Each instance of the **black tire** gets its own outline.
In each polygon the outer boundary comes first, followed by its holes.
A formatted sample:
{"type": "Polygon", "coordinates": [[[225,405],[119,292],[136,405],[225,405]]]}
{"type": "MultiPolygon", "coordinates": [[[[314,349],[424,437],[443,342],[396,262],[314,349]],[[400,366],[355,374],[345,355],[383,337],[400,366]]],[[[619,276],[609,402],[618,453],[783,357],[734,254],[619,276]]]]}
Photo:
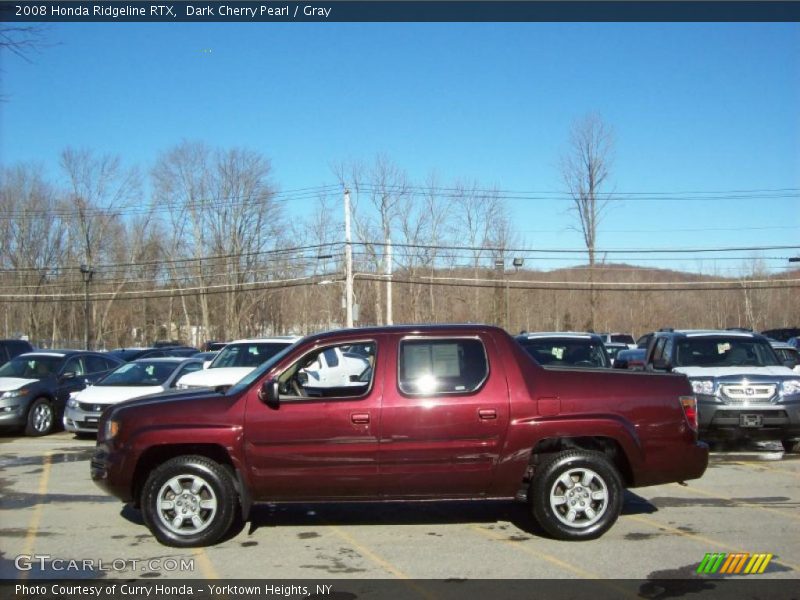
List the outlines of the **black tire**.
{"type": "Polygon", "coordinates": [[[800,441],[796,440],[782,440],[781,444],[782,444],[785,453],[796,453],[800,452],[800,441]]]}
{"type": "Polygon", "coordinates": [[[25,434],[29,436],[41,436],[49,434],[53,431],[55,420],[55,411],[51,402],[47,398],[41,397],[35,399],[29,407],[25,429],[25,434]]]}
{"type": "Polygon", "coordinates": [[[555,455],[537,467],[530,488],[529,499],[534,518],[545,531],[556,539],[574,541],[594,539],[606,532],[616,521],[622,509],[624,488],[618,471],[604,454],[592,451],[570,450],[555,455]],[[572,482],[568,488],[562,477],[572,482]]]}
{"type": "Polygon", "coordinates": [[[146,525],[162,544],[175,547],[193,547],[211,545],[222,539],[232,526],[238,509],[238,498],[230,472],[217,462],[201,456],[188,455],[174,458],[164,463],[151,472],[142,490],[141,501],[142,514],[146,525]]]}

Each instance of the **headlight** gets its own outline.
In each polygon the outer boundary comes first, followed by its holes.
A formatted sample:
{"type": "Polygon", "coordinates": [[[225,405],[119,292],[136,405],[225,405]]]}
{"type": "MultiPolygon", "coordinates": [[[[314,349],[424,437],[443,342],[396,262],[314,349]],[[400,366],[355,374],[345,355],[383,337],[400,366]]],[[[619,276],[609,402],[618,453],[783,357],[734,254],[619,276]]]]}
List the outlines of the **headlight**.
{"type": "Polygon", "coordinates": [[[784,395],[789,395],[800,394],[800,380],[784,380],[781,385],[782,391],[784,395]]]}
{"type": "Polygon", "coordinates": [[[77,408],[78,406],[78,401],[74,398],[71,397],[67,402],[67,407],[72,408],[77,408]]]}
{"type": "Polygon", "coordinates": [[[711,380],[691,380],[692,389],[695,394],[710,395],[714,395],[714,382],[711,380]]]}
{"type": "Polygon", "coordinates": [[[0,397],[0,399],[14,398],[21,397],[28,394],[29,390],[24,388],[13,390],[4,392],[0,397]]]}
{"type": "Polygon", "coordinates": [[[104,434],[103,436],[105,440],[110,440],[114,438],[118,434],[119,430],[119,422],[112,419],[110,419],[105,422],[104,434]]]}

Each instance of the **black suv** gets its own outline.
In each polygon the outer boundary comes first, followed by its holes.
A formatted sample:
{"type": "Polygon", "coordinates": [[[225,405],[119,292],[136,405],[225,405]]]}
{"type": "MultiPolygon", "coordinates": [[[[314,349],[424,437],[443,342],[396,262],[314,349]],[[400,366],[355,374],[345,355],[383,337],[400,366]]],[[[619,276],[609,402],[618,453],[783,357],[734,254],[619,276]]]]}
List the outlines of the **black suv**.
{"type": "Polygon", "coordinates": [[[26,434],[35,436],[44,435],[51,432],[56,424],[60,423],[70,393],[82,390],[89,384],[94,383],[124,362],[108,354],[75,350],[48,350],[21,354],[0,367],[0,427],[24,428],[26,434]]]}
{"type": "Polygon", "coordinates": [[[773,440],[781,441],[787,451],[796,448],[794,439],[800,437],[800,375],[787,368],[778,357],[765,336],[747,330],[706,330],[660,331],[655,333],[648,348],[645,363],[647,370],[670,371],[687,375],[698,401],[700,439],[715,441],[730,439],[773,440]]]}

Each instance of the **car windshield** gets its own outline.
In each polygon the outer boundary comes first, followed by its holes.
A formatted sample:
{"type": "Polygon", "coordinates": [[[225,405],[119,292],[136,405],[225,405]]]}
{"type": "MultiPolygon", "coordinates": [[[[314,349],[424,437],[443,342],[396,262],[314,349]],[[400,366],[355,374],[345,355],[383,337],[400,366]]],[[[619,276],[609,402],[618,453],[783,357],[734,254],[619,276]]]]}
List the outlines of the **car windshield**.
{"type": "Polygon", "coordinates": [[[255,381],[261,377],[288,354],[296,346],[298,342],[285,347],[283,350],[274,355],[259,367],[249,373],[228,390],[228,394],[233,394],[238,393],[251,385],[255,381]]]}
{"type": "Polygon", "coordinates": [[[29,356],[19,356],[8,362],[0,368],[0,377],[15,377],[31,379],[41,379],[58,373],[63,361],[63,357],[59,356],[29,356]]]}
{"type": "Polygon", "coordinates": [[[773,366],[781,366],[779,359],[771,347],[767,343],[750,338],[724,337],[712,338],[684,338],[677,342],[674,366],[719,367],[750,366],[754,367],[773,366]]]}
{"type": "Polygon", "coordinates": [[[521,339],[521,343],[528,353],[541,365],[593,367],[609,367],[609,361],[601,343],[585,339],[574,339],[560,338],[558,339],[521,339]]]}
{"type": "Polygon", "coordinates": [[[220,351],[218,355],[209,366],[209,368],[234,367],[257,367],[290,345],[288,342],[253,342],[249,343],[230,344],[220,351]]]}
{"type": "Polygon", "coordinates": [[[96,385],[105,386],[157,386],[161,385],[166,381],[177,366],[175,362],[140,362],[142,363],[133,362],[122,365],[109,374],[101,381],[96,385]]]}

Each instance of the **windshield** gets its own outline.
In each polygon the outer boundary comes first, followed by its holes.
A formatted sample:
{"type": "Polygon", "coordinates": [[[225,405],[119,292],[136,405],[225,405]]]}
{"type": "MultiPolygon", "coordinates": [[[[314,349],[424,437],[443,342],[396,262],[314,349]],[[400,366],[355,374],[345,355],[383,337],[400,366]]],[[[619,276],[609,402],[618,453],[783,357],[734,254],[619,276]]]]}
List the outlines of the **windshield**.
{"type": "Polygon", "coordinates": [[[249,373],[228,390],[228,394],[240,392],[248,387],[287,355],[296,346],[298,342],[286,347],[281,351],[270,358],[258,368],[249,373]]]}
{"type": "Polygon", "coordinates": [[[139,363],[133,362],[121,366],[109,374],[100,382],[96,385],[103,386],[160,386],[166,381],[178,365],[173,362],[168,363],[160,362],[153,362],[139,363]]]}
{"type": "Polygon", "coordinates": [[[524,339],[519,341],[529,354],[541,365],[592,367],[606,367],[610,366],[608,358],[601,343],[596,343],[587,339],[565,339],[524,339]]]}
{"type": "Polygon", "coordinates": [[[750,338],[724,337],[712,338],[684,338],[677,342],[677,347],[674,366],[717,367],[750,366],[758,367],[769,366],[782,366],[772,348],[767,343],[750,338]]]}
{"type": "Polygon", "coordinates": [[[63,357],[57,356],[32,356],[20,356],[13,359],[0,368],[0,377],[15,377],[31,379],[40,379],[57,374],[63,361],[63,357]]]}
{"type": "Polygon", "coordinates": [[[209,366],[209,368],[234,367],[257,367],[290,345],[288,342],[254,342],[250,343],[230,344],[220,351],[218,355],[209,366]]]}

